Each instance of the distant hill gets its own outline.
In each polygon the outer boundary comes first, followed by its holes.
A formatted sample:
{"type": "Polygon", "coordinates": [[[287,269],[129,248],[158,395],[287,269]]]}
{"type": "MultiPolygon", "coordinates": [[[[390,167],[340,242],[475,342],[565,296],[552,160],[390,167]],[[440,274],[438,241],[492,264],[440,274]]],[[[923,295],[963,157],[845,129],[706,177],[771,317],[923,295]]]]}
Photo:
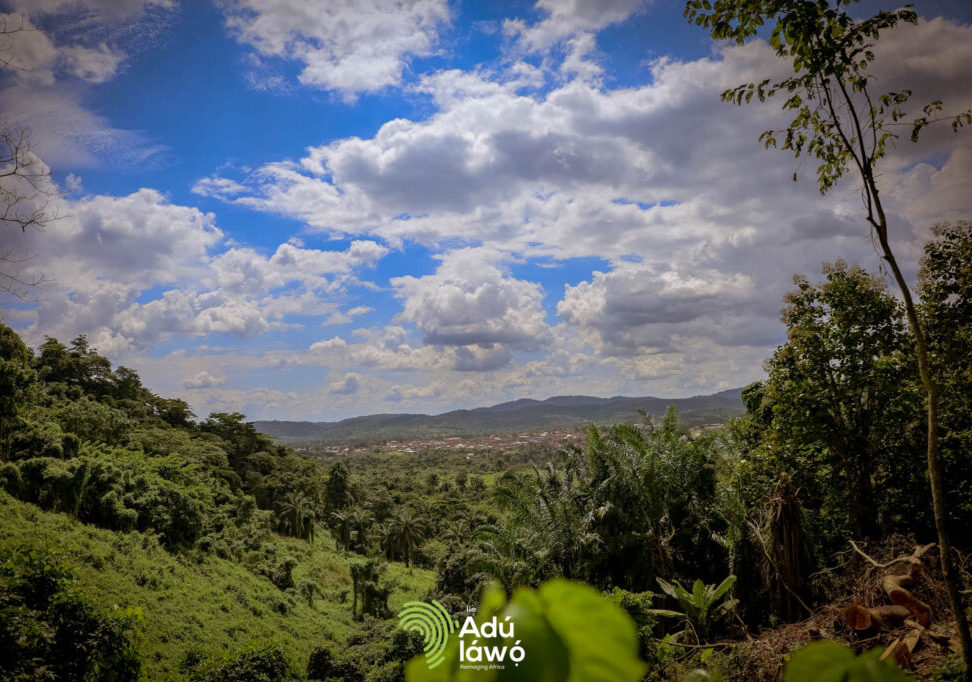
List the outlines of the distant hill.
{"type": "Polygon", "coordinates": [[[678,399],[650,397],[625,397],[599,398],[587,396],[558,396],[543,400],[522,399],[497,405],[469,410],[457,410],[437,415],[417,414],[382,414],[356,417],[335,422],[281,421],[256,421],[257,430],[287,442],[345,443],[359,441],[397,440],[518,431],[535,431],[560,427],[577,426],[590,422],[600,424],[639,421],[638,409],[654,416],[661,416],[669,405],[675,405],[681,420],[690,425],[721,423],[744,412],[739,387],[710,395],[678,399]]]}

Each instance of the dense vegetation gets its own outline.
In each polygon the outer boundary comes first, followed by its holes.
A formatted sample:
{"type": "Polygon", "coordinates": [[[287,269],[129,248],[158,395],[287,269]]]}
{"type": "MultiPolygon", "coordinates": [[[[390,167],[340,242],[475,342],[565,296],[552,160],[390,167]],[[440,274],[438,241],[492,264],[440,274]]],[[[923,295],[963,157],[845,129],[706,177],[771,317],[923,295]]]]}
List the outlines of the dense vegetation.
{"type": "MultiPolygon", "coordinates": [[[[925,437],[920,386],[899,304],[876,276],[840,262],[825,266],[821,282],[798,276],[782,310],[788,339],[766,363],[767,378],[743,390],[747,414],[718,429],[692,435],[672,408],[661,421],[589,430],[586,444],[552,451],[533,449],[470,460],[454,451],[301,457],[260,434],[239,414],[215,414],[198,421],[183,401],[155,396],[131,369],[112,366],[79,336],[67,346],[51,338],[32,352],[9,327],[0,327],[0,516],[0,677],[16,679],[134,679],[167,675],[197,680],[318,678],[404,680],[406,662],[421,650],[421,641],[397,628],[391,617],[406,599],[435,598],[456,615],[479,601],[490,583],[507,595],[560,577],[586,583],[628,614],[647,679],[678,679],[694,666],[734,678],[758,677],[759,664],[747,655],[745,637],[805,618],[853,593],[854,566],[847,557],[848,540],[869,541],[872,548],[903,534],[923,543],[936,539],[921,454],[925,437]]],[[[938,227],[921,263],[920,310],[928,330],[937,376],[944,388],[943,443],[950,521],[955,529],[972,528],[972,465],[969,460],[972,381],[965,358],[972,333],[972,224],[938,227]]],[[[972,549],[960,534],[960,551],[972,549]]]]}
{"type": "MultiPolygon", "coordinates": [[[[318,464],[270,441],[237,414],[216,414],[197,422],[184,401],[157,397],[142,385],[134,370],[114,368],[79,336],[69,347],[49,338],[34,354],[9,327],[0,326],[0,489],[3,535],[0,539],[0,679],[132,679],[170,675],[199,679],[252,679],[265,666],[267,680],[304,672],[311,652],[320,645],[339,645],[349,667],[374,668],[373,645],[388,652],[391,627],[371,620],[427,592],[432,576],[426,571],[357,560],[337,549],[328,533],[317,533],[319,521],[347,504],[339,468],[329,476],[318,464]],[[368,575],[355,579],[367,562],[368,575]]],[[[391,666],[399,668],[414,650],[407,637],[391,666]]],[[[405,512],[389,502],[389,516],[405,512]]]]}

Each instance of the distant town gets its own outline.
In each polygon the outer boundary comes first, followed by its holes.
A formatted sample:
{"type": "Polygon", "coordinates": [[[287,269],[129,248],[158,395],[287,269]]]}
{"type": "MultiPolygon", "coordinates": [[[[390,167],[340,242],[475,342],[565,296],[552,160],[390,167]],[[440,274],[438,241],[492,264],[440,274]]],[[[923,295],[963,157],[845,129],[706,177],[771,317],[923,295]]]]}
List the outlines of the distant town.
{"type": "Polygon", "coordinates": [[[312,453],[330,456],[338,456],[344,454],[387,453],[393,452],[412,453],[448,449],[466,453],[467,458],[473,458],[477,453],[514,451],[529,446],[555,449],[569,442],[584,439],[584,428],[572,427],[532,433],[503,433],[471,436],[455,436],[432,438],[427,437],[401,440],[389,440],[382,443],[368,446],[352,444],[320,445],[310,445],[293,448],[299,453],[312,453]]]}
{"type": "MultiPolygon", "coordinates": [[[[434,450],[452,450],[466,453],[467,459],[472,459],[477,453],[490,452],[510,452],[527,448],[553,451],[571,442],[582,443],[586,436],[584,427],[574,426],[556,429],[550,429],[538,432],[498,433],[482,435],[426,437],[410,439],[391,440],[367,445],[359,443],[305,445],[294,447],[296,453],[324,455],[329,458],[342,455],[390,453],[419,453],[434,450]]],[[[690,427],[689,431],[694,436],[724,426],[721,422],[690,427]]]]}

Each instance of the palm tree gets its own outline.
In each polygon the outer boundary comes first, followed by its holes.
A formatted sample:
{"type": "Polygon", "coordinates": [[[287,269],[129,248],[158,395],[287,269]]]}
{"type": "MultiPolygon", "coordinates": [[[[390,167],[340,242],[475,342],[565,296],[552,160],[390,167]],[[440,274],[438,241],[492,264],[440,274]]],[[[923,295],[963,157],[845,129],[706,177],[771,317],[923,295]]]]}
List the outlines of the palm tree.
{"type": "Polygon", "coordinates": [[[717,573],[725,552],[715,541],[718,519],[711,509],[715,506],[714,440],[710,437],[690,438],[678,424],[673,412],[661,427],[648,431],[624,424],[603,433],[591,427],[587,451],[574,447],[561,451],[561,466],[534,467],[531,473],[502,475],[493,491],[508,517],[503,523],[485,524],[478,533],[485,541],[480,548],[479,564],[509,587],[521,581],[534,582],[557,575],[636,590],[647,590],[656,576],[671,577],[681,563],[693,559],[717,573]]]}
{"type": "Polygon", "coordinates": [[[436,534],[442,526],[436,521],[441,518],[441,503],[427,498],[423,498],[416,503],[416,510],[419,516],[426,520],[429,534],[436,534]]]}
{"type": "Polygon", "coordinates": [[[400,508],[392,518],[391,523],[395,547],[398,553],[404,557],[406,566],[410,566],[412,554],[426,537],[426,524],[425,520],[417,516],[410,510],[406,508],[400,508]]]}
{"type": "Polygon", "coordinates": [[[469,522],[465,518],[460,518],[449,525],[444,532],[440,535],[442,541],[448,544],[463,544],[467,542],[471,539],[471,527],[469,522]]]}
{"type": "Polygon", "coordinates": [[[301,492],[292,490],[287,492],[278,507],[284,525],[291,535],[298,538],[312,541],[314,534],[313,530],[314,520],[309,499],[301,492]]]}
{"type": "Polygon", "coordinates": [[[470,550],[467,561],[468,571],[484,573],[497,580],[508,594],[520,585],[537,585],[548,572],[547,558],[534,533],[516,525],[508,525],[501,522],[482,526],[476,534],[481,540],[477,548],[470,550]]]}
{"type": "Polygon", "coordinates": [[[352,536],[353,528],[350,513],[343,511],[336,511],[331,513],[330,517],[332,530],[335,534],[335,540],[339,547],[347,551],[351,549],[352,536]]]}
{"type": "Polygon", "coordinates": [[[362,551],[366,547],[370,528],[374,521],[374,516],[368,511],[361,507],[353,507],[349,514],[349,521],[352,529],[351,542],[351,548],[357,551],[362,551]]]}
{"type": "Polygon", "coordinates": [[[377,540],[378,544],[386,559],[394,561],[396,548],[395,545],[395,534],[393,524],[389,521],[376,523],[372,530],[373,537],[377,540]]]}
{"type": "Polygon", "coordinates": [[[489,546],[534,566],[529,577],[530,582],[556,575],[572,578],[587,577],[589,558],[601,540],[595,529],[589,500],[584,487],[578,479],[574,464],[567,458],[565,470],[559,471],[551,465],[542,470],[534,466],[532,476],[504,476],[499,480],[495,493],[500,504],[508,510],[512,526],[500,524],[486,524],[482,530],[483,535],[491,540],[489,546]]]}

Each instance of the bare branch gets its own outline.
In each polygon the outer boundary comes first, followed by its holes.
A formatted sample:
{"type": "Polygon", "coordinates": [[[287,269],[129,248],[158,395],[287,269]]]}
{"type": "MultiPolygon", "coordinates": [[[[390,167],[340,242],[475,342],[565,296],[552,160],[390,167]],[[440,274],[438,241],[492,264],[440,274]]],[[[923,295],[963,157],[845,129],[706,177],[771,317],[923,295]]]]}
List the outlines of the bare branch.
{"type": "MultiPolygon", "coordinates": [[[[63,216],[52,206],[52,201],[59,193],[50,180],[50,168],[33,152],[29,130],[23,129],[15,132],[0,127],[0,231],[5,242],[10,244],[10,231],[25,233],[29,230],[41,230],[63,216]]],[[[18,254],[9,248],[0,253],[0,292],[10,293],[21,300],[26,300],[28,290],[50,280],[41,274],[22,276],[21,272],[34,257],[29,254],[18,254]]]]}
{"type": "Polygon", "coordinates": [[[879,569],[884,569],[889,568],[900,563],[907,563],[912,564],[920,561],[921,557],[936,546],[936,543],[932,543],[922,546],[916,546],[915,550],[912,554],[899,557],[885,563],[879,563],[859,548],[855,541],[850,540],[850,544],[856,553],[863,557],[869,563],[873,566],[879,569]]]}
{"type": "Polygon", "coordinates": [[[14,50],[14,36],[21,33],[38,31],[31,26],[24,15],[18,15],[19,23],[15,24],[10,21],[14,15],[0,17],[0,67],[18,71],[30,71],[31,67],[17,62],[14,50]]]}

